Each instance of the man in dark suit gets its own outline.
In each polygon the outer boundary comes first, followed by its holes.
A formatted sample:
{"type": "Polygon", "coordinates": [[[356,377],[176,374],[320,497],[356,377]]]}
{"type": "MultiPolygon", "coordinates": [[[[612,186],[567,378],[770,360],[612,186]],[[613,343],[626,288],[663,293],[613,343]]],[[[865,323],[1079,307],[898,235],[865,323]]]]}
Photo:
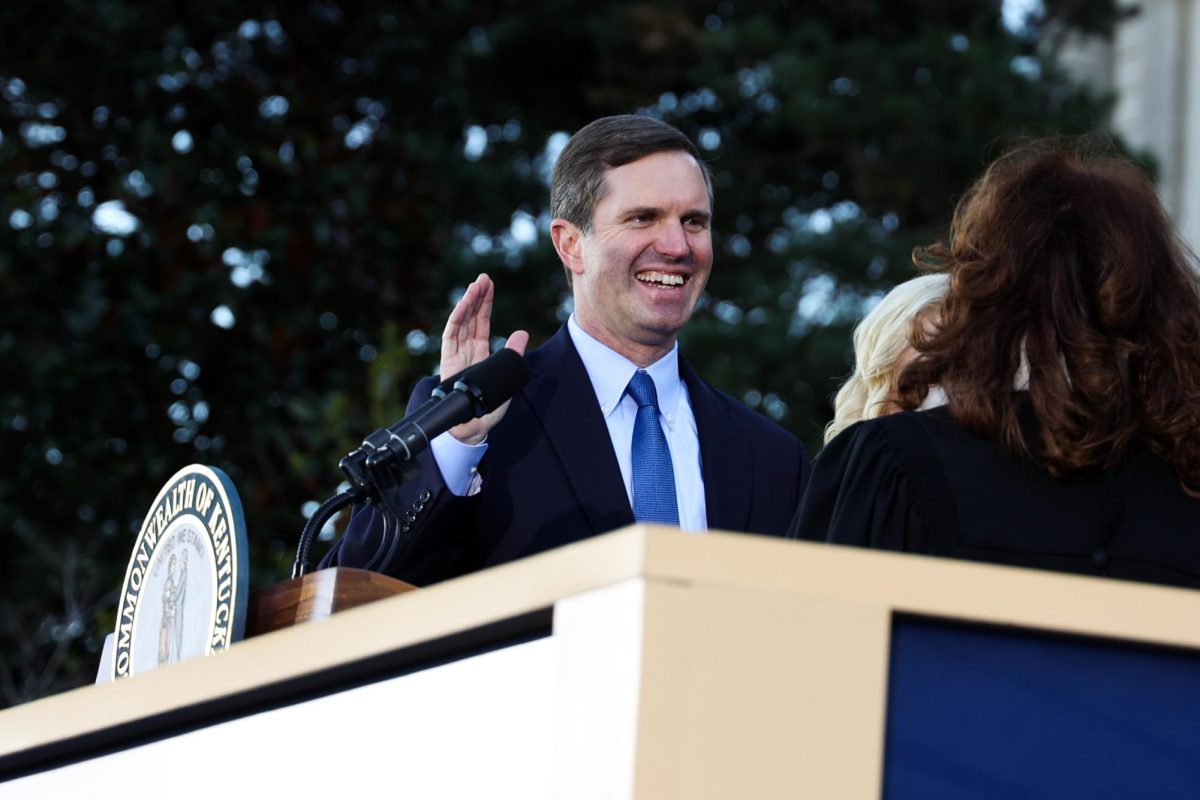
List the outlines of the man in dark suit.
{"type": "MultiPolygon", "coordinates": [[[[679,355],[676,337],[695,309],[712,267],[711,178],[691,141],[671,126],[645,117],[621,116],[598,119],[574,135],[556,163],[551,189],[551,235],[573,293],[575,313],[550,341],[526,356],[532,380],[509,404],[436,438],[408,472],[403,488],[408,510],[398,521],[370,504],[357,510],[346,532],[321,563],[369,568],[422,584],[502,563],[640,521],[673,524],[695,532],[710,528],[783,535],[802,492],[809,468],[806,453],[797,438],[702,381],[679,355]]],[[[488,356],[493,283],[483,274],[470,285],[449,318],[442,339],[441,375],[450,375],[488,356]]],[[[436,381],[429,377],[414,390],[410,409],[428,399],[436,381]]],[[[505,345],[523,354],[529,334],[517,330],[505,345]]]]}

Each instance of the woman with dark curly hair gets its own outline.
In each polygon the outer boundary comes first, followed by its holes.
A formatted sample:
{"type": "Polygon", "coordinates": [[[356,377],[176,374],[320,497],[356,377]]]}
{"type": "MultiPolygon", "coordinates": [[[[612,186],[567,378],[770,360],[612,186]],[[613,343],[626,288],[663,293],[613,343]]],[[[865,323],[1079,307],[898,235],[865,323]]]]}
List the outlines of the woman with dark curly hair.
{"type": "Polygon", "coordinates": [[[1200,586],[1200,284],[1191,255],[1177,238],[1148,179],[1128,160],[1059,142],[1043,142],[1016,149],[993,163],[957,206],[948,241],[913,253],[918,268],[950,275],[950,287],[936,322],[913,331],[916,356],[898,379],[895,402],[907,411],[853,425],[836,437],[819,456],[790,534],[802,538],[1180,585],[1200,586]],[[945,406],[915,412],[931,390],[944,394],[945,406]]]}

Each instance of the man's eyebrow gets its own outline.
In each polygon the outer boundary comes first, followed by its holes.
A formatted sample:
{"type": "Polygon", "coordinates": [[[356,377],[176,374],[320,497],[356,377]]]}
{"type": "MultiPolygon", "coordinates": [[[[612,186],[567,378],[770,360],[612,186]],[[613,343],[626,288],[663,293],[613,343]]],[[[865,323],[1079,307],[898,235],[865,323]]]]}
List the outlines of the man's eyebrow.
{"type": "Polygon", "coordinates": [[[664,210],[658,207],[644,206],[635,206],[623,210],[622,216],[646,215],[647,216],[661,216],[664,210]]]}
{"type": "MultiPolygon", "coordinates": [[[[657,218],[663,216],[666,212],[664,208],[651,206],[636,206],[621,210],[619,214],[622,218],[626,218],[634,216],[648,216],[657,218]]],[[[683,211],[680,216],[685,219],[694,219],[698,218],[707,222],[711,219],[712,214],[709,210],[701,208],[694,208],[683,211]]]]}

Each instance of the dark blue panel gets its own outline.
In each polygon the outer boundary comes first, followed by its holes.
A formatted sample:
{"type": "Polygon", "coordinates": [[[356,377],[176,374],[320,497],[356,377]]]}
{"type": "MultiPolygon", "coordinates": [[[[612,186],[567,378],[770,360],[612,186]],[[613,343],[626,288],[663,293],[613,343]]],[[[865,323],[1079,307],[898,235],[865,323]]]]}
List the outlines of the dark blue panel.
{"type": "Polygon", "coordinates": [[[1137,647],[1106,641],[897,616],[893,629],[885,748],[884,797],[888,800],[957,798],[1200,798],[1200,654],[1189,651],[1137,647]]]}

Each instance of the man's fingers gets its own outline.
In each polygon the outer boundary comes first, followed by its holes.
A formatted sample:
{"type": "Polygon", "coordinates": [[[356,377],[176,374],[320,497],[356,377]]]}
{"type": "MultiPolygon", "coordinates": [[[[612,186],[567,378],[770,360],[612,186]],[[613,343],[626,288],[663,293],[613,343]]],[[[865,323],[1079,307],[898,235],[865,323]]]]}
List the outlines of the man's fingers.
{"type": "Polygon", "coordinates": [[[519,354],[523,355],[527,347],[529,340],[529,333],[523,330],[519,330],[512,333],[508,338],[506,342],[505,347],[513,350],[519,354]]]}
{"type": "MultiPolygon", "coordinates": [[[[451,313],[444,328],[442,338],[443,355],[450,355],[464,350],[472,351],[476,342],[480,339],[480,329],[484,332],[484,342],[490,327],[491,296],[493,291],[491,280],[484,274],[482,274],[469,285],[451,313]],[[485,313],[487,319],[480,319],[485,313]]],[[[465,356],[469,358],[474,354],[468,351],[465,356]]]]}
{"type": "Polygon", "coordinates": [[[481,274],[476,281],[479,286],[479,297],[474,319],[474,327],[471,338],[476,342],[482,342],[484,346],[483,355],[487,354],[490,335],[490,326],[494,295],[494,285],[486,274],[481,274]]]}
{"type": "Polygon", "coordinates": [[[481,274],[469,285],[451,313],[443,332],[443,340],[453,338],[462,344],[470,340],[487,339],[490,334],[490,318],[494,293],[494,285],[486,274],[481,274]]]}
{"type": "Polygon", "coordinates": [[[461,338],[463,329],[469,322],[474,313],[473,307],[478,303],[477,280],[469,284],[463,295],[455,305],[445,325],[442,336],[443,342],[450,341],[457,341],[461,338]]]}
{"type": "Polygon", "coordinates": [[[452,374],[487,357],[490,351],[490,320],[495,286],[488,275],[480,274],[466,289],[450,314],[443,332],[441,347],[441,375],[452,374]]]}

